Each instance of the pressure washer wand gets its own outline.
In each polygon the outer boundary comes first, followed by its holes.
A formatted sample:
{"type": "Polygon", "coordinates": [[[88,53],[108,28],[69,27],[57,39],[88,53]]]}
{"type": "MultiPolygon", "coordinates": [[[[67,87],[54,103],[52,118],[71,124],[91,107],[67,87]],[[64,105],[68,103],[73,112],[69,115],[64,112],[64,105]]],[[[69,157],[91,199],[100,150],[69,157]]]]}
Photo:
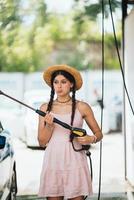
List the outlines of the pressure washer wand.
{"type": "Polygon", "coordinates": [[[35,111],[37,110],[32,107],[14,98],[6,94],[0,90],[0,95],[3,95],[13,100],[14,101],[15,101],[30,109],[34,111],[35,111]]]}
{"type": "MultiPolygon", "coordinates": [[[[46,114],[46,113],[40,110],[34,108],[18,100],[13,97],[10,96],[6,94],[0,90],[0,95],[3,95],[13,100],[14,101],[15,101],[30,109],[34,111],[40,115],[44,117],[46,114]]],[[[71,130],[74,128],[69,125],[61,121],[56,118],[55,117],[53,121],[58,124],[62,126],[67,129],[71,130]]]]}
{"type": "MultiPolygon", "coordinates": [[[[66,123],[61,121],[56,118],[54,118],[53,121],[54,122],[60,125],[65,128],[70,130],[72,132],[72,136],[74,136],[71,138],[76,137],[81,137],[86,135],[87,134],[85,129],[74,127],[73,127],[66,123]]],[[[13,100],[14,101],[15,101],[30,109],[34,111],[38,114],[44,117],[46,114],[46,113],[40,110],[34,108],[18,100],[13,97],[10,96],[6,94],[0,90],[0,95],[3,95],[13,100]]],[[[82,150],[87,150],[89,149],[89,145],[82,145],[82,150]]]]}

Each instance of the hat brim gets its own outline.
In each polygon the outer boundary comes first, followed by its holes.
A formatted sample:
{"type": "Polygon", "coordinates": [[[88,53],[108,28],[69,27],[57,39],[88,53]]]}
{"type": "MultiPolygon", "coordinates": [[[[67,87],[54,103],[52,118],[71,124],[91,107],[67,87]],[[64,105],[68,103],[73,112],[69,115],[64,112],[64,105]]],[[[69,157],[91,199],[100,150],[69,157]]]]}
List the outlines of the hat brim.
{"type": "Polygon", "coordinates": [[[56,71],[62,70],[67,72],[71,74],[74,78],[76,83],[76,90],[79,90],[81,87],[83,83],[82,78],[80,72],[76,69],[67,65],[52,65],[54,66],[50,66],[44,71],[43,76],[43,78],[47,84],[51,87],[51,80],[52,74],[56,71]]]}

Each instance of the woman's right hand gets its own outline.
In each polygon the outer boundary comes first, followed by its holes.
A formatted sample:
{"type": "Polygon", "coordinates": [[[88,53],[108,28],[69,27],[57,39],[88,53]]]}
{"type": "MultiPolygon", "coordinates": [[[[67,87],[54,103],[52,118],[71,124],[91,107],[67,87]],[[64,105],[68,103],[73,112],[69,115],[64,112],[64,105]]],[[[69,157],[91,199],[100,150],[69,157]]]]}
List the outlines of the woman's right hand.
{"type": "Polygon", "coordinates": [[[52,127],[50,128],[54,127],[54,123],[53,120],[54,118],[52,114],[47,112],[44,118],[44,120],[46,127],[52,127]]]}

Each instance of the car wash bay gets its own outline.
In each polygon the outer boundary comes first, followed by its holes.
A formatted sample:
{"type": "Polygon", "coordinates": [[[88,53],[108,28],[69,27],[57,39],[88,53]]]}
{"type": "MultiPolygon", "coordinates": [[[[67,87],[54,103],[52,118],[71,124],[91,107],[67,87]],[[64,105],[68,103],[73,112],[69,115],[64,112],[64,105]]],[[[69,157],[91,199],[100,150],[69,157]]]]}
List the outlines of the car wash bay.
{"type": "MultiPolygon", "coordinates": [[[[134,133],[134,117],[130,109],[126,96],[125,95],[124,102],[124,133],[118,133],[110,134],[105,136],[103,142],[103,156],[102,169],[103,167],[102,174],[102,190],[101,199],[133,199],[134,183],[134,133]],[[110,156],[105,157],[105,152],[110,156]],[[129,193],[126,198],[126,192],[129,193]],[[110,180],[109,178],[110,175],[110,180]]],[[[134,52],[133,40],[134,30],[130,29],[134,20],[134,9],[131,12],[124,21],[125,23],[125,27],[124,31],[125,37],[124,43],[125,45],[124,54],[125,74],[126,82],[129,92],[131,98],[134,92],[133,76],[134,72],[133,64],[134,66],[134,58],[131,53],[134,52]]],[[[95,196],[91,199],[97,199],[97,194],[98,190],[97,186],[99,166],[95,164],[97,160],[98,162],[99,156],[98,158],[99,150],[99,146],[95,147],[91,147],[93,163],[93,166],[97,166],[94,172],[95,196]]],[[[38,198],[33,196],[31,199],[36,199],[38,198]]],[[[134,106],[133,97],[132,99],[133,103],[134,106]]],[[[18,199],[22,199],[19,196],[18,199]]]]}

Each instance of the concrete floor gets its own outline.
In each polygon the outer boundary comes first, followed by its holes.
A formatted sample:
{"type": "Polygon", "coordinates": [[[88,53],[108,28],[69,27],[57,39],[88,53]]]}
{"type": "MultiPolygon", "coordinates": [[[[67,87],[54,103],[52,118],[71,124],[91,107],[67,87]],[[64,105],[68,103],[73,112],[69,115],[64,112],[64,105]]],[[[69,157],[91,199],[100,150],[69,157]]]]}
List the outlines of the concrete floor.
{"type": "MultiPolygon", "coordinates": [[[[104,136],[102,144],[102,162],[101,185],[101,199],[127,199],[128,184],[125,180],[124,175],[125,174],[124,169],[124,146],[123,137],[122,133],[111,133],[104,136]]],[[[44,152],[40,150],[34,150],[26,148],[25,144],[21,143],[21,142],[17,140],[15,141],[16,155],[17,168],[18,188],[18,195],[17,200],[26,199],[38,199],[36,195],[37,195],[38,191],[40,174],[43,156],[44,152]]],[[[100,153],[100,143],[91,146],[91,149],[90,149],[93,167],[93,184],[94,196],[89,199],[97,199],[98,190],[99,184],[99,175],[100,153]]]]}
{"type": "MultiPolygon", "coordinates": [[[[101,194],[100,200],[128,200],[127,195],[125,194],[117,193],[115,194],[110,194],[112,195],[107,194],[109,195],[103,194],[101,194]]],[[[36,199],[41,200],[45,200],[42,198],[37,198],[36,194],[35,196],[25,196],[17,197],[17,200],[38,200],[36,199]]],[[[89,198],[86,199],[88,200],[98,200],[98,199],[97,195],[95,195],[89,198]]]]}

